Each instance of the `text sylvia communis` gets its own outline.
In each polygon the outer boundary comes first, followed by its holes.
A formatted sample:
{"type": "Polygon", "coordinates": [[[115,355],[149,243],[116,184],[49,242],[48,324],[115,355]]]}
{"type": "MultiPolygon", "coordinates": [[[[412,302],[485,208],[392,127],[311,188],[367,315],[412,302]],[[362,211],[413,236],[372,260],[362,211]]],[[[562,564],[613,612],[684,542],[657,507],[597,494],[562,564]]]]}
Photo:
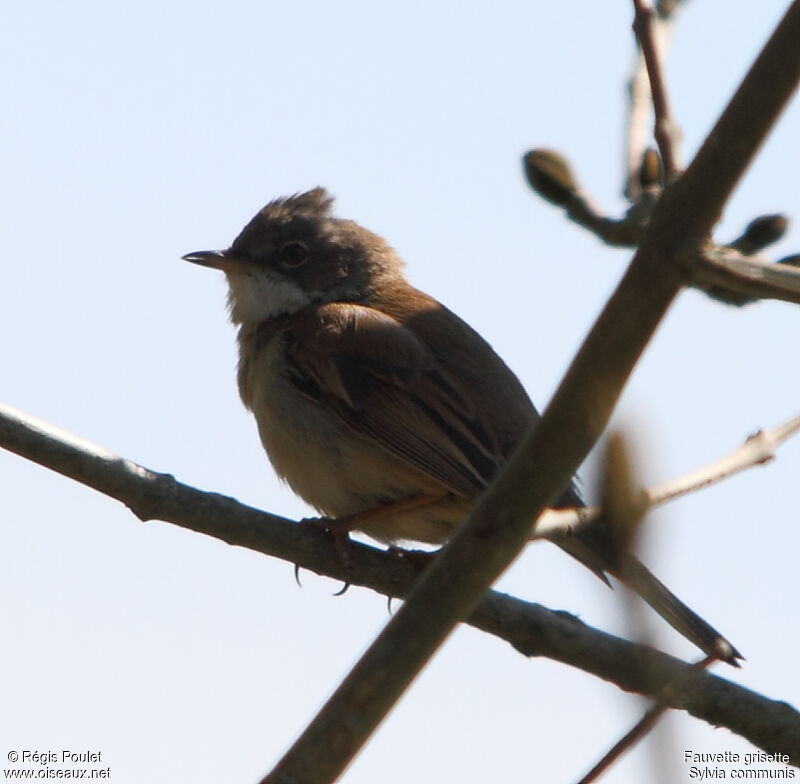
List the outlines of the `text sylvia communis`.
{"type": "MultiPolygon", "coordinates": [[[[328,518],[346,518],[348,525],[384,542],[412,541],[440,544],[448,539],[476,499],[507,460],[538,414],[516,376],[477,332],[433,298],[409,285],[403,274],[403,262],[383,239],[353,222],[331,216],[332,199],[323,188],[270,202],[247,224],[228,250],[189,253],[183,259],[222,270],[228,279],[230,318],[239,328],[238,386],[244,405],[254,413],[263,446],[276,472],[298,495],[328,518]]],[[[605,580],[605,571],[622,578],[674,627],[706,652],[735,664],[738,652],[712,627],[675,597],[634,556],[617,552],[601,522],[559,540],[558,544],[605,580]]],[[[563,506],[582,505],[576,490],[569,488],[558,501],[563,506]]]]}

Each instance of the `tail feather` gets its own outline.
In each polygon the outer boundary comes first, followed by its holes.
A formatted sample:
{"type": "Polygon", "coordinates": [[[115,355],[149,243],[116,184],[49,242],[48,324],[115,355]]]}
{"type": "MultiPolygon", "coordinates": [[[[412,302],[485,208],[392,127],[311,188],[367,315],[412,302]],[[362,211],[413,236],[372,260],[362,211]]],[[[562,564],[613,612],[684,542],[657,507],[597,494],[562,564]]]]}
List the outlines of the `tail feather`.
{"type": "Polygon", "coordinates": [[[660,581],[634,556],[627,554],[622,559],[619,570],[614,570],[614,574],[637,593],[660,615],[681,634],[696,645],[708,655],[722,660],[738,668],[738,660],[743,658],[739,651],[719,632],[678,598],[660,581]]]}
{"type": "Polygon", "coordinates": [[[608,534],[601,526],[592,527],[556,541],[558,545],[595,573],[601,579],[608,584],[606,573],[612,574],[636,592],[660,615],[674,628],[706,654],[738,667],[737,660],[743,658],[737,649],[712,626],[679,599],[634,556],[629,553],[620,554],[610,546],[608,534]]]}
{"type": "MultiPolygon", "coordinates": [[[[737,660],[743,658],[737,649],[713,627],[679,599],[662,583],[634,556],[628,552],[621,552],[602,518],[574,533],[553,541],[610,585],[606,572],[612,574],[639,594],[650,606],[681,634],[707,654],[738,667],[737,660]]],[[[573,482],[559,500],[558,506],[584,506],[576,486],[573,482]]]]}

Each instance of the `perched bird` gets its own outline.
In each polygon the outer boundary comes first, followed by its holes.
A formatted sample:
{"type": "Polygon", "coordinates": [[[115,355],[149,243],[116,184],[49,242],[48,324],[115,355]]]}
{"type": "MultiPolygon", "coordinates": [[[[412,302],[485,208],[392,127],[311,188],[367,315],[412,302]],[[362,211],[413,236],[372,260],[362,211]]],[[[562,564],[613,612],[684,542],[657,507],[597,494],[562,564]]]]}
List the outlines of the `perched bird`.
{"type": "MultiPolygon", "coordinates": [[[[477,498],[509,458],[538,413],[514,373],[475,330],[433,298],[411,286],[404,276],[402,261],[383,239],[352,221],[331,216],[332,199],[322,187],[270,202],[249,222],[227,250],[191,252],[183,259],[224,271],[228,282],[230,318],[238,328],[238,385],[243,404],[254,413],[262,443],[276,472],[298,495],[341,528],[362,531],[384,543],[411,541],[439,544],[446,542],[477,498]]],[[[557,544],[607,581],[606,571],[625,581],[681,633],[707,653],[735,664],[740,655],[719,633],[672,594],[632,554],[619,552],[601,522],[560,540],[557,544]]],[[[558,501],[561,506],[582,505],[577,492],[571,486],[558,501]]]]}

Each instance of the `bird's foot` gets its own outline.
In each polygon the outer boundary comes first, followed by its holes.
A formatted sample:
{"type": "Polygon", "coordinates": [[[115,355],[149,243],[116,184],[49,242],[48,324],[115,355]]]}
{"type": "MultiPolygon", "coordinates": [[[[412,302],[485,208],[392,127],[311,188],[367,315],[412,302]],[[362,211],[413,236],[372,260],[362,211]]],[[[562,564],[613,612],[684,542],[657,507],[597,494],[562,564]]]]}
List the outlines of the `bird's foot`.
{"type": "MultiPolygon", "coordinates": [[[[353,543],[350,537],[350,531],[354,529],[349,524],[346,517],[334,518],[322,517],[304,518],[299,522],[303,525],[308,525],[331,534],[336,552],[345,574],[345,581],[343,587],[332,595],[341,597],[350,587],[350,576],[353,570],[353,543]]],[[[297,566],[294,574],[297,580],[298,571],[297,566]]]]}

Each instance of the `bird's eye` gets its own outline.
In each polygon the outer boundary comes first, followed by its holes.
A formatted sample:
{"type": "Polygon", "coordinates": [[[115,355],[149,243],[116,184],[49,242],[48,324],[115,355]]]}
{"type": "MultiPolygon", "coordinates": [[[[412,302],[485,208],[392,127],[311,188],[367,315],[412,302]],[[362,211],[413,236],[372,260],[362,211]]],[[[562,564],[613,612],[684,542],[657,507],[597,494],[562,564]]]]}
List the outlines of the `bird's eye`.
{"type": "Polygon", "coordinates": [[[297,241],[287,241],[280,246],[279,253],[281,263],[286,267],[292,268],[300,266],[305,263],[308,257],[308,248],[303,242],[297,241]]]}

